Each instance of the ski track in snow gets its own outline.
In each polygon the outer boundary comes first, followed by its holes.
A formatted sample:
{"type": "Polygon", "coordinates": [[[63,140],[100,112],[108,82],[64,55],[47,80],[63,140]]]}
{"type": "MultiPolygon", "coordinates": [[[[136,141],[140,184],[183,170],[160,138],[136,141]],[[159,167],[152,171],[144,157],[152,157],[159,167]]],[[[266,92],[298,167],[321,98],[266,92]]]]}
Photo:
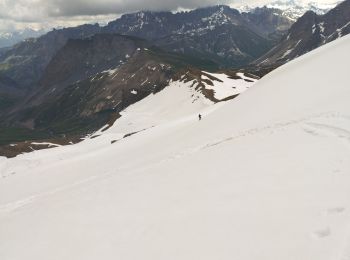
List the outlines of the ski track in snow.
{"type": "Polygon", "coordinates": [[[56,194],[60,192],[62,192],[73,189],[80,186],[89,184],[90,182],[94,181],[99,178],[100,179],[105,177],[109,175],[109,173],[98,176],[91,176],[83,180],[67,185],[62,186],[54,189],[48,192],[46,192],[28,197],[29,198],[22,199],[14,202],[8,203],[4,205],[0,205],[0,212],[10,212],[18,209],[33,203],[41,199],[44,199],[48,197],[56,194]]]}
{"type": "MultiPolygon", "coordinates": [[[[179,159],[190,155],[205,149],[209,149],[212,147],[228,142],[239,140],[251,136],[264,133],[273,134],[277,131],[283,131],[286,127],[297,126],[304,130],[308,134],[319,136],[322,135],[329,137],[336,137],[340,139],[345,139],[350,143],[350,131],[335,126],[330,124],[325,124],[313,123],[314,120],[325,119],[330,122],[330,119],[345,119],[350,122],[349,116],[340,116],[338,113],[328,112],[292,121],[282,122],[272,125],[259,128],[250,129],[240,133],[220,139],[209,142],[199,146],[188,148],[182,152],[173,155],[153,164],[145,165],[145,167],[151,167],[179,159]]],[[[54,195],[60,192],[64,192],[71,189],[85,185],[89,185],[89,183],[96,180],[105,178],[119,172],[120,169],[115,169],[98,176],[91,176],[78,182],[63,186],[50,191],[35,195],[13,202],[4,205],[0,205],[0,212],[7,212],[19,209],[30,204],[54,195]]],[[[331,231],[328,226],[327,228],[320,229],[313,232],[313,235],[318,238],[322,238],[331,235],[331,231]]],[[[343,213],[346,209],[342,207],[337,207],[335,208],[331,208],[326,211],[330,214],[336,214],[343,213]]]]}
{"type": "Polygon", "coordinates": [[[121,169],[114,169],[98,176],[91,176],[85,179],[75,182],[71,184],[61,186],[50,191],[41,193],[22,199],[12,202],[6,204],[0,205],[0,213],[12,212],[13,211],[18,210],[24,207],[29,205],[46,199],[59,193],[64,192],[85,186],[90,184],[98,180],[101,180],[107,178],[113,174],[114,174],[120,170],[121,169]]]}
{"type": "Polygon", "coordinates": [[[350,228],[348,228],[348,232],[347,232],[349,235],[347,236],[343,245],[343,247],[340,252],[340,256],[336,259],[341,260],[350,260],[350,233],[350,228]]]}
{"type": "Polygon", "coordinates": [[[236,134],[231,136],[209,142],[201,146],[189,148],[183,152],[176,154],[171,157],[166,159],[161,162],[166,162],[180,158],[194,153],[204,149],[219,145],[223,143],[250,136],[264,132],[269,132],[272,134],[276,131],[282,130],[286,127],[294,125],[298,125],[303,128],[304,128],[305,132],[312,134],[316,134],[316,132],[325,129],[331,136],[340,138],[345,139],[350,143],[350,131],[332,125],[312,123],[311,121],[316,119],[333,118],[339,118],[348,119],[348,116],[341,116],[340,117],[338,113],[330,112],[325,113],[287,122],[283,122],[272,125],[259,128],[250,129],[241,133],[236,134]],[[306,129],[304,125],[314,127],[311,129],[306,129]]]}
{"type": "Polygon", "coordinates": [[[310,128],[310,130],[308,130],[309,133],[318,135],[322,135],[330,137],[336,137],[338,138],[346,141],[346,144],[350,145],[350,131],[333,125],[324,124],[314,123],[306,123],[310,128]]]}

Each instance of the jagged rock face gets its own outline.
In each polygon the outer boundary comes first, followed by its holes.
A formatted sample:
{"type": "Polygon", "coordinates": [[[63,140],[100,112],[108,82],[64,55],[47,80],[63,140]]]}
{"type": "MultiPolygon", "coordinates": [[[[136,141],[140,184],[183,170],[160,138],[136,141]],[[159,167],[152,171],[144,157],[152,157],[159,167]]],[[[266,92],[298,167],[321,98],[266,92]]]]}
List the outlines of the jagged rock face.
{"type": "Polygon", "coordinates": [[[101,30],[98,25],[84,25],[82,26],[58,30],[54,30],[36,39],[30,39],[20,43],[4,53],[0,57],[0,73],[10,77],[20,85],[26,87],[33,87],[41,77],[43,72],[50,61],[57,51],[63,47],[67,43],[68,39],[78,39],[88,37],[97,33],[101,30]]]}
{"type": "Polygon", "coordinates": [[[306,53],[318,47],[345,35],[350,33],[350,0],[347,0],[342,3],[324,15],[318,15],[311,11],[308,12],[303,16],[291,27],[289,31],[279,44],[272,49],[271,51],[264,55],[253,63],[263,66],[266,66],[274,64],[282,64],[306,53]]]}
{"type": "Polygon", "coordinates": [[[103,30],[107,32],[113,32],[141,37],[149,40],[162,38],[174,34],[182,34],[191,36],[204,34],[215,29],[215,27],[220,26],[224,24],[229,25],[236,25],[247,26],[249,30],[252,30],[259,35],[266,35],[280,29],[287,30],[293,23],[287,18],[283,17],[282,12],[275,9],[262,8],[258,8],[250,13],[244,13],[242,14],[238,11],[227,6],[216,6],[212,7],[198,9],[188,12],[175,13],[165,12],[141,12],[124,15],[119,19],[108,24],[103,30]],[[264,27],[260,24],[264,21],[264,27]]]}
{"type": "Polygon", "coordinates": [[[223,67],[234,67],[246,64],[258,57],[269,50],[272,47],[271,42],[249,30],[245,26],[227,25],[221,25],[212,30],[200,35],[188,35],[178,34],[165,37],[157,41],[155,44],[166,50],[192,56],[203,56],[212,60],[223,67]]]}
{"type": "Polygon", "coordinates": [[[242,18],[238,11],[225,6],[219,6],[215,7],[198,9],[190,12],[183,12],[174,14],[170,12],[139,12],[137,13],[124,15],[119,19],[108,24],[104,29],[105,31],[137,36],[150,40],[157,39],[168,36],[172,34],[188,34],[186,35],[202,34],[209,30],[212,30],[214,26],[230,23],[239,24],[237,23],[242,23],[242,18]]]}
{"type": "Polygon", "coordinates": [[[324,36],[326,36],[327,37],[326,42],[329,42],[341,37],[350,33],[350,1],[348,0],[342,3],[336,7],[326,14],[324,15],[323,19],[326,26],[325,27],[324,36]]]}
{"type": "Polygon", "coordinates": [[[246,64],[265,53],[272,47],[274,40],[292,25],[292,21],[284,17],[281,12],[277,12],[277,10],[264,8],[258,9],[251,13],[246,13],[242,14],[236,10],[226,6],[218,6],[214,7],[198,9],[193,11],[173,14],[169,12],[141,12],[133,14],[124,15],[119,19],[108,24],[103,30],[107,32],[115,32],[128,35],[133,35],[151,40],[154,44],[167,50],[188,55],[206,55],[223,67],[228,66],[237,66],[246,64]]]}

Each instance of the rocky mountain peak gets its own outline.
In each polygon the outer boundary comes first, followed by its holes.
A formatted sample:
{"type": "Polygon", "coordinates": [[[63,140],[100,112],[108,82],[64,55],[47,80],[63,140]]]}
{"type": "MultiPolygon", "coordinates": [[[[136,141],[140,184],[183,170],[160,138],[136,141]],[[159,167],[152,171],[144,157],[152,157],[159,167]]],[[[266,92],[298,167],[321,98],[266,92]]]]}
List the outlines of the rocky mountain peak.
{"type": "Polygon", "coordinates": [[[289,31],[277,46],[269,52],[254,62],[261,65],[282,64],[306,53],[318,47],[343,36],[350,33],[350,0],[346,0],[324,15],[319,15],[313,11],[309,11],[307,12],[293,24],[289,31]]]}

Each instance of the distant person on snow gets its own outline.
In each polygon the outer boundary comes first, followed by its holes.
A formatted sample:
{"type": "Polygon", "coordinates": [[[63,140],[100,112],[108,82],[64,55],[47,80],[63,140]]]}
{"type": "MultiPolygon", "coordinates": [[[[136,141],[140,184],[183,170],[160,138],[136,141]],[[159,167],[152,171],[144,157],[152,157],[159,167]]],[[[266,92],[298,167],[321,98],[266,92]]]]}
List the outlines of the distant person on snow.
{"type": "Polygon", "coordinates": [[[202,119],[202,115],[200,114],[198,115],[199,121],[202,119]]]}

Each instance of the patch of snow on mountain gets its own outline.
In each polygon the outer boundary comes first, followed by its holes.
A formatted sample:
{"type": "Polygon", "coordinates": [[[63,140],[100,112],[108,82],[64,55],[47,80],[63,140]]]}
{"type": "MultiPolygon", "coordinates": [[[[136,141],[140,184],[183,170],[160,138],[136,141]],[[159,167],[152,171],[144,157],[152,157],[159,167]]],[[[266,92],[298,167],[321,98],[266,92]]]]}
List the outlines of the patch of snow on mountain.
{"type": "MultiPolygon", "coordinates": [[[[106,70],[101,72],[101,74],[104,74],[105,73],[109,75],[110,76],[111,76],[117,72],[119,68],[117,66],[117,68],[106,70]]],[[[96,78],[92,78],[91,81],[92,81],[96,78]]]]}
{"type": "Polygon", "coordinates": [[[281,58],[284,58],[290,54],[293,50],[294,49],[290,49],[286,51],[281,58]]]}
{"type": "Polygon", "coordinates": [[[324,23],[325,22],[322,22],[318,24],[319,28],[320,28],[320,32],[323,34],[325,30],[324,23]]]}
{"type": "Polygon", "coordinates": [[[342,37],[343,35],[342,36],[342,31],[350,25],[350,22],[347,23],[347,24],[340,28],[336,30],[338,33],[338,38],[342,37]]]}

